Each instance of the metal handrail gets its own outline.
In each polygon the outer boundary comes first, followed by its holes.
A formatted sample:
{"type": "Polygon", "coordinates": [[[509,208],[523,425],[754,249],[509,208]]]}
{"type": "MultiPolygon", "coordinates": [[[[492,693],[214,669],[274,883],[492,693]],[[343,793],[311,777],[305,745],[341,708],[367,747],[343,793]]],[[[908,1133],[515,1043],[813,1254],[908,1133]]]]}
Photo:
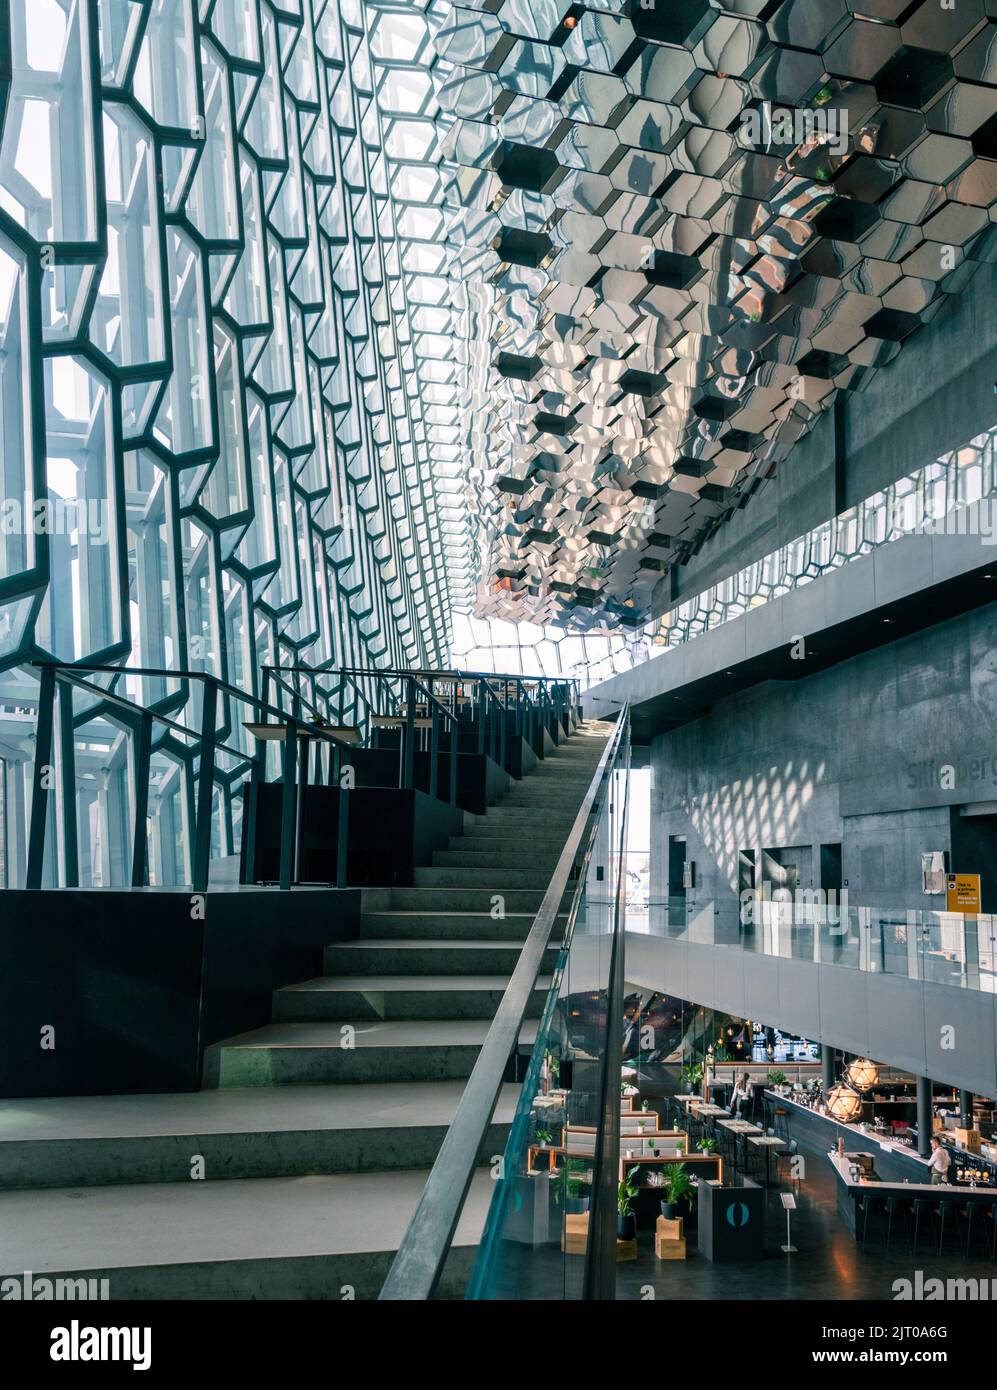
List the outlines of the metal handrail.
{"type": "MultiPolygon", "coordinates": [[[[359,675],[377,680],[382,678],[397,679],[408,674],[403,672],[398,673],[364,668],[327,668],[321,669],[297,665],[280,667],[265,665],[260,670],[273,678],[277,678],[279,683],[292,694],[304,702],[305,698],[279,680],[282,675],[298,673],[313,675],[343,675],[350,679],[359,696],[366,704],[370,703],[352,680],[352,676],[359,675]]],[[[414,680],[415,688],[426,696],[427,707],[435,706],[448,721],[455,721],[455,717],[445,704],[438,700],[422,682],[415,678],[409,677],[414,680]]]]}
{"type": "MultiPolygon", "coordinates": [[[[145,833],[145,816],[148,799],[153,724],[159,724],[181,737],[199,741],[199,762],[191,854],[192,886],[196,893],[207,890],[210,860],[212,797],[219,750],[243,760],[252,771],[251,782],[261,779],[261,756],[230,747],[219,740],[216,716],[219,693],[251,707],[261,716],[275,716],[285,730],[284,804],[282,810],[281,887],[290,887],[295,850],[293,820],[300,797],[295,788],[297,745],[303,733],[341,748],[350,746],[330,731],[304,721],[208,672],[84,663],[69,663],[40,659],[32,663],[40,671],[40,682],[31,810],[29,824],[26,886],[38,890],[42,884],[49,799],[43,777],[52,757],[56,684],[82,689],[96,697],[95,709],[87,713],[87,720],[97,717],[102,704],[121,711],[123,719],[135,725],[139,741],[131,878],[132,886],[144,886],[147,872],[145,833]],[[148,677],[203,684],[201,729],[199,733],[159,712],[84,679],[93,674],[148,677]]],[[[68,831],[68,862],[76,856],[75,819],[69,817],[64,806],[64,831],[68,831]]],[[[60,737],[65,737],[65,720],[61,715],[60,737]]],[[[68,886],[76,886],[74,869],[68,886]]]]}
{"type": "MultiPolygon", "coordinates": [[[[623,1034],[625,888],[625,858],[629,812],[628,780],[625,779],[617,865],[618,869],[607,997],[606,1028],[606,1053],[602,1070],[600,1102],[601,1122],[598,1126],[594,1159],[590,1230],[583,1279],[583,1300],[615,1300],[617,1261],[617,1189],[619,1180],[620,1134],[619,1065],[610,1066],[614,1054],[618,1060],[623,1034]]],[[[623,778],[629,779],[630,746],[628,737],[623,778]]],[[[620,717],[629,727],[629,709],[628,705],[620,717]]]]}
{"type": "MultiPolygon", "coordinates": [[[[614,767],[630,712],[626,706],[605,749],[585,795],[540,906],[408,1228],[402,1240],[379,1296],[381,1300],[419,1301],[431,1297],[440,1276],[474,1174],[480,1149],[495,1109],[509,1057],[516,1048],[526,1011],[571,874],[588,835],[589,843],[596,830],[593,813],[608,770],[614,767]]],[[[574,896],[579,894],[584,880],[579,880],[574,896]]]]}

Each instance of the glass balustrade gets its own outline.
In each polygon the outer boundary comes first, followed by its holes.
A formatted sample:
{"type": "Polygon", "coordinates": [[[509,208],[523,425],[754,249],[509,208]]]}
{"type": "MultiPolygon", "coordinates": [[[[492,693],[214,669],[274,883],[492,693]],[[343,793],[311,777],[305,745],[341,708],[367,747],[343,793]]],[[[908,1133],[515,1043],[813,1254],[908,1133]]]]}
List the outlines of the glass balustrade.
{"type": "MultiPolygon", "coordinates": [[[[543,984],[543,1004],[506,1150],[490,1159],[495,1188],[467,1295],[470,1299],[582,1299],[587,1253],[598,1197],[595,1175],[603,1096],[620,1088],[620,1033],[610,1033],[610,989],[613,946],[618,924],[618,890],[624,859],[621,850],[626,784],[627,749],[624,741],[608,774],[588,837],[591,849],[580,851],[563,905],[563,938],[551,976],[543,984]]],[[[651,1142],[627,1137],[628,1146],[651,1142]]],[[[609,1213],[615,1229],[616,1211],[609,1213]]]]}
{"type": "Polygon", "coordinates": [[[997,915],[960,913],[935,910],[896,909],[805,901],[696,902],[680,896],[651,900],[640,929],[646,934],[714,946],[734,946],[760,953],[993,993],[997,991],[997,915]]]}

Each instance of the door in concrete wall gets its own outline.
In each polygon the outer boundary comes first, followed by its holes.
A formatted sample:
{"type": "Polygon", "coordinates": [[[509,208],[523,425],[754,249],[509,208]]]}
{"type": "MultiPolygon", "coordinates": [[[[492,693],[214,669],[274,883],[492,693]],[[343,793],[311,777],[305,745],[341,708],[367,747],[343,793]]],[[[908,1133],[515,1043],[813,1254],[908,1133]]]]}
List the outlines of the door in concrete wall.
{"type": "Polygon", "coordinates": [[[669,840],[668,871],[668,925],[684,925],[686,902],[685,871],[687,852],[686,840],[684,836],[670,835],[669,840]]]}

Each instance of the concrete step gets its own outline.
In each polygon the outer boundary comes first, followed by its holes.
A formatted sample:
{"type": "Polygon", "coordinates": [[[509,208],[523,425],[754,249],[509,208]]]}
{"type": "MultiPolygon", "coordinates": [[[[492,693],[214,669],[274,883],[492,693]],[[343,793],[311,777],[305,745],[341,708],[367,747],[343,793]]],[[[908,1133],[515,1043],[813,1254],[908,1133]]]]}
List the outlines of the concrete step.
{"type": "Polygon", "coordinates": [[[555,758],[548,758],[545,762],[537,763],[530,775],[514,785],[518,787],[530,787],[543,781],[565,781],[565,783],[590,783],[599,764],[598,759],[591,763],[573,759],[567,759],[560,762],[555,758]]]}
{"type": "MultiPolygon", "coordinates": [[[[432,1164],[464,1090],[463,1080],[436,1082],[386,1083],[372,1088],[343,1085],[207,1090],[190,1094],[42,1099],[0,1103],[0,1189],[30,1189],[172,1182],[190,1184],[193,1156],[200,1155],[206,1182],[407,1168],[432,1164]]],[[[504,1085],[482,1159],[503,1148],[520,1088],[504,1085]]]]}
{"type": "Polygon", "coordinates": [[[439,866],[414,869],[415,886],[420,888],[483,887],[494,884],[493,892],[500,892],[507,888],[527,888],[545,890],[549,884],[551,875],[535,867],[508,866],[508,859],[502,864],[486,866],[439,866]]]}
{"type": "MultiPolygon", "coordinates": [[[[397,976],[324,976],[274,991],[273,1021],[337,1020],[351,1022],[375,1019],[493,1019],[510,977],[499,975],[467,976],[397,976]]],[[[527,1017],[539,1017],[551,981],[545,977],[538,981],[528,1006],[527,1017]]]]}
{"type": "Polygon", "coordinates": [[[483,844],[480,848],[454,848],[447,850],[436,850],[433,855],[434,866],[444,868],[480,868],[490,870],[498,870],[510,865],[548,871],[548,880],[560,856],[560,848],[536,850],[529,846],[514,847],[512,841],[509,848],[486,849],[483,844]]]}
{"type": "Polygon", "coordinates": [[[524,831],[533,826],[545,828],[550,835],[560,835],[563,843],[569,833],[577,812],[566,806],[554,810],[553,815],[548,808],[498,804],[488,808],[485,817],[475,816],[473,824],[477,826],[484,820],[489,824],[513,822],[523,827],[524,831]]]}
{"type": "MultiPolygon", "coordinates": [[[[539,910],[547,885],[540,888],[518,888],[497,883],[495,887],[407,887],[391,889],[390,905],[392,910],[427,913],[489,913],[495,905],[494,900],[497,896],[503,899],[505,915],[520,913],[535,913],[539,910]]],[[[567,891],[562,897],[561,910],[567,910],[572,895],[567,891]]]]}
{"type": "MultiPolygon", "coordinates": [[[[351,1032],[343,1033],[346,1026],[335,1022],[275,1023],[211,1046],[205,1051],[204,1086],[233,1087],[326,1084],[378,1085],[387,1082],[450,1080],[469,1076],[490,1026],[490,1020],[358,1022],[351,1032]]],[[[536,1025],[530,1020],[521,1027],[520,1048],[531,1047],[536,1025]]]]}
{"type": "Polygon", "coordinates": [[[588,784],[583,788],[576,789],[563,787],[559,782],[553,780],[546,785],[518,788],[511,792],[495,803],[496,807],[514,806],[524,808],[547,806],[577,809],[582,803],[588,784]]]}
{"type": "MultiPolygon", "coordinates": [[[[508,912],[504,918],[493,919],[489,913],[458,912],[448,913],[428,909],[424,912],[402,911],[364,913],[361,919],[362,938],[416,942],[428,940],[475,943],[479,940],[523,943],[535,920],[535,912],[508,912]]],[[[562,935],[566,914],[561,914],[560,923],[555,923],[554,937],[559,940],[562,935]]]]}
{"type": "MultiPolygon", "coordinates": [[[[28,1269],[38,1278],[108,1278],[111,1300],[318,1299],[340,1301],[348,1288],[359,1299],[376,1298],[424,1188],[428,1167],[387,1172],[223,1182],[200,1182],[0,1193],[0,1278],[19,1277],[28,1269]]],[[[462,1297],[495,1185],[485,1169],[473,1178],[440,1287],[441,1297],[462,1297]]]]}
{"type": "Polygon", "coordinates": [[[528,838],[513,835],[511,827],[495,823],[489,829],[482,821],[474,829],[467,831],[462,835],[450,837],[449,846],[451,850],[484,851],[507,851],[512,858],[517,850],[526,852],[539,851],[559,856],[564,847],[567,837],[560,838],[531,833],[528,838]]]}
{"type": "MultiPolygon", "coordinates": [[[[486,936],[472,940],[436,939],[369,939],[326,946],[324,954],[324,971],[330,975],[355,975],[458,976],[492,974],[511,975],[521,954],[521,942],[501,939],[491,932],[486,936]]],[[[544,974],[554,969],[558,945],[552,944],[548,949],[544,974]]]]}

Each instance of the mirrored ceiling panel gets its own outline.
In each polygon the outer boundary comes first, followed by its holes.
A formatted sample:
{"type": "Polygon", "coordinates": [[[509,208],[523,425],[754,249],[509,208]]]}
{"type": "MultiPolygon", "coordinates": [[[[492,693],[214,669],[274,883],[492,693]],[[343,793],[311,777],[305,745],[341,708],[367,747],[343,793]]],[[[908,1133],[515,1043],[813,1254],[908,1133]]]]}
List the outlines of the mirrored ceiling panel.
{"type": "Polygon", "coordinates": [[[842,391],[860,390],[994,253],[997,197],[997,9],[991,0],[913,0],[591,0],[421,0],[417,5],[373,4],[372,55],[383,71],[380,90],[409,94],[398,142],[423,161],[433,206],[413,218],[409,269],[434,308],[414,342],[439,412],[432,457],[447,525],[452,594],[478,615],[588,630],[638,628],[668,601],[670,575],[780,468],[791,468],[793,447],[842,391]]]}

